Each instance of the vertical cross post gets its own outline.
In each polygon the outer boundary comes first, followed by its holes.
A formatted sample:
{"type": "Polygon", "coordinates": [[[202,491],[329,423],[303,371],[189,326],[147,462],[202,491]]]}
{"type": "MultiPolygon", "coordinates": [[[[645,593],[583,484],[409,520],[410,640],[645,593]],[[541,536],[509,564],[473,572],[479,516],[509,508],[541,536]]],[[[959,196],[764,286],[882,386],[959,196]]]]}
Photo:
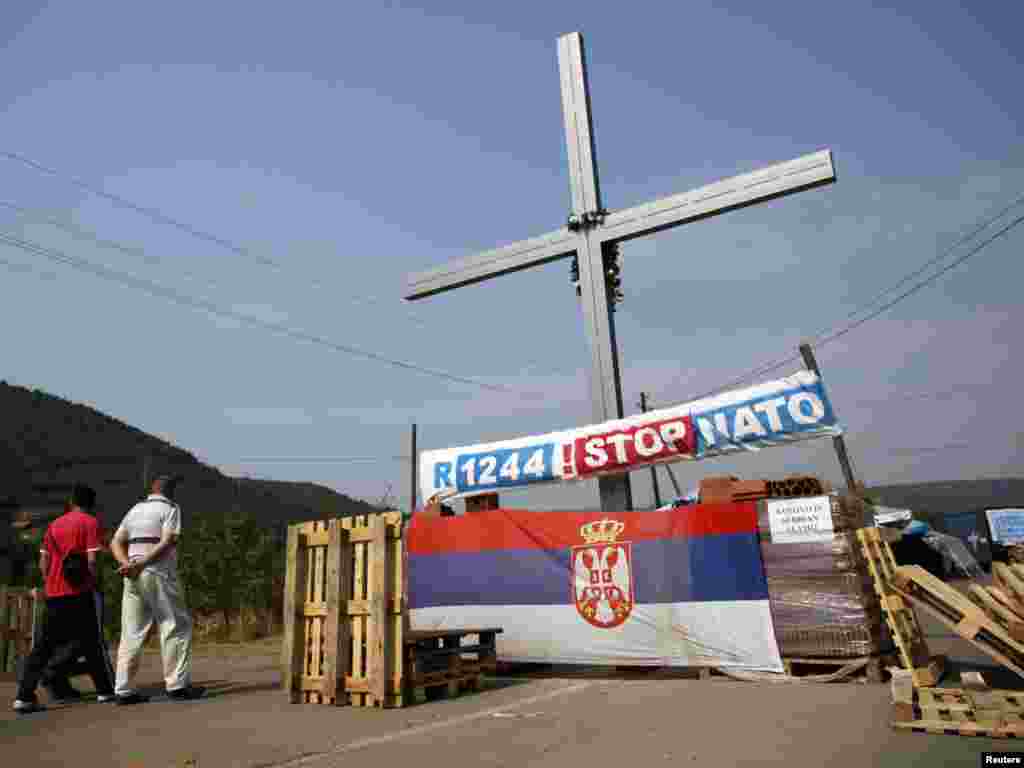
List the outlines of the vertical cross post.
{"type": "MultiPolygon", "coordinates": [[[[579,264],[581,301],[585,330],[591,349],[590,385],[593,417],[596,423],[624,417],[612,302],[605,273],[603,249],[615,247],[599,238],[593,228],[600,223],[605,212],[602,204],[590,105],[590,98],[582,34],[572,32],[557,41],[572,204],[570,226],[580,228],[576,252],[579,264]]],[[[633,510],[630,479],[628,474],[598,479],[602,511],[633,510]]]]}

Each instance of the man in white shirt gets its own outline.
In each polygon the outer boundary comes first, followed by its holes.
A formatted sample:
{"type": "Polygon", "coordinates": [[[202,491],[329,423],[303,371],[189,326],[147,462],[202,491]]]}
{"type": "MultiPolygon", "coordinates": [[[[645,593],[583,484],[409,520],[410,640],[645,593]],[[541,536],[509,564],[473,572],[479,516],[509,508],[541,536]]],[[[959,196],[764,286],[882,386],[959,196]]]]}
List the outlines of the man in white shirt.
{"type": "Polygon", "coordinates": [[[116,680],[117,704],[143,703],[148,699],[135,689],[134,684],[146,636],[155,622],[159,628],[166,689],[171,699],[197,699],[205,693],[205,688],[191,686],[191,658],[192,624],[178,577],[176,545],[180,534],[180,508],[174,501],[178,477],[160,476],[152,483],[150,496],[130,509],[111,540],[111,551],[120,565],[119,573],[125,577],[122,607],[122,621],[116,680]]]}

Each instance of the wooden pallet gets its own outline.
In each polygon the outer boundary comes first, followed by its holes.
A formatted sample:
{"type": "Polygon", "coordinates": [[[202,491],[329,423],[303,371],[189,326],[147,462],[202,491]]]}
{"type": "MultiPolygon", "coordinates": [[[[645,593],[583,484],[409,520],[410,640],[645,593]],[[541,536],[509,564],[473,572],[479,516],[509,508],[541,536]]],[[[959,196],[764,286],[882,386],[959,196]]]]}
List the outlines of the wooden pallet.
{"type": "Polygon", "coordinates": [[[1024,605],[1022,605],[1008,596],[1006,592],[997,586],[986,586],[985,589],[988,594],[1000,604],[1011,612],[1017,618],[1024,621],[1024,605]]]}
{"type": "Polygon", "coordinates": [[[1002,602],[1018,613],[1024,611],[1024,566],[1016,564],[1012,565],[997,562],[992,564],[992,572],[997,589],[1001,591],[1002,602]]]}
{"type": "Polygon", "coordinates": [[[1024,645],[1013,637],[960,592],[946,584],[919,566],[902,566],[897,568],[894,584],[908,599],[928,612],[947,627],[1009,669],[1024,677],[1024,645]]]}
{"type": "Polygon", "coordinates": [[[399,512],[380,515],[319,521],[289,526],[285,594],[285,636],[282,651],[282,663],[290,699],[293,703],[350,704],[357,706],[401,706],[402,648],[406,614],[402,594],[403,577],[402,522],[399,512]]]}
{"type": "Polygon", "coordinates": [[[478,690],[483,674],[496,669],[496,637],[502,630],[498,628],[464,628],[427,631],[412,631],[406,637],[403,686],[403,696],[411,703],[447,696],[454,697],[464,690],[478,690]],[[475,643],[467,642],[472,636],[477,638],[475,643]]]}
{"type": "Polygon", "coordinates": [[[992,738],[1015,738],[1024,737],[1024,691],[951,689],[916,689],[913,704],[894,704],[892,727],[911,731],[938,734],[985,736],[992,738]]]}
{"type": "Polygon", "coordinates": [[[311,522],[289,526],[285,598],[285,636],[282,651],[283,676],[291,702],[366,707],[402,707],[406,696],[418,696],[444,686],[449,692],[478,687],[482,673],[493,669],[499,628],[455,629],[410,633],[404,597],[404,558],[401,514],[389,514],[311,522]],[[462,643],[467,636],[479,637],[473,646],[462,643]]]}
{"type": "Polygon", "coordinates": [[[1015,640],[1024,642],[1024,618],[1019,617],[1016,613],[1001,602],[982,586],[977,584],[971,584],[968,588],[967,597],[997,624],[1005,630],[1015,640]]]}
{"type": "Polygon", "coordinates": [[[944,658],[930,654],[923,632],[912,609],[894,587],[897,566],[890,547],[881,529],[871,527],[858,529],[856,535],[870,572],[875,591],[878,596],[891,634],[899,652],[900,661],[904,669],[911,670],[914,685],[921,687],[935,686],[944,674],[944,658]]]}

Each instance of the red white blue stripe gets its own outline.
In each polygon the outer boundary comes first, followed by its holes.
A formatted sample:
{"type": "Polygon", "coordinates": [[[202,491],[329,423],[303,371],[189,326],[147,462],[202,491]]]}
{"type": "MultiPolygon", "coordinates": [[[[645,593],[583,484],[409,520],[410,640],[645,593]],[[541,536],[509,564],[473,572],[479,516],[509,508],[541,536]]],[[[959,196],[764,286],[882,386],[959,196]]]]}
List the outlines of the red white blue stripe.
{"type": "Polygon", "coordinates": [[[498,656],[504,660],[555,663],[702,665],[781,671],[757,534],[756,507],[752,504],[694,505],[679,509],[636,513],[578,513],[499,510],[452,518],[414,516],[408,535],[408,589],[413,629],[501,625],[498,656]],[[600,627],[586,621],[577,608],[573,553],[587,547],[580,528],[607,519],[622,525],[616,544],[628,544],[630,592],[635,602],[628,617],[618,627],[600,627]]]}

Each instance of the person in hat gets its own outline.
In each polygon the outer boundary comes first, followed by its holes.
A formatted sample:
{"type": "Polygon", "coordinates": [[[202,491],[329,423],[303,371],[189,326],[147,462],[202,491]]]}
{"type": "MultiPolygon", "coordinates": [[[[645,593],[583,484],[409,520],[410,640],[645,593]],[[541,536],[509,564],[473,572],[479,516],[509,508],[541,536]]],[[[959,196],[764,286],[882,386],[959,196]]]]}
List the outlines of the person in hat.
{"type": "Polygon", "coordinates": [[[146,637],[154,622],[159,629],[166,690],[171,699],[197,699],[204,695],[205,689],[191,684],[192,619],[185,602],[177,570],[177,544],[181,529],[181,509],[174,501],[179,477],[163,475],[153,481],[148,497],[134,506],[126,515],[111,540],[111,552],[120,565],[119,572],[124,578],[121,634],[117,663],[116,687],[117,703],[121,705],[143,703],[149,699],[136,690],[134,683],[146,637]]]}
{"type": "Polygon", "coordinates": [[[92,513],[96,499],[96,492],[87,485],[75,485],[66,512],[47,527],[40,552],[40,568],[45,580],[44,590],[46,602],[45,621],[39,638],[26,660],[13,707],[20,715],[44,709],[36,697],[35,691],[50,662],[59,649],[76,645],[85,656],[99,701],[104,702],[114,699],[114,678],[102,633],[96,597],[96,557],[101,548],[98,522],[92,513]]]}

